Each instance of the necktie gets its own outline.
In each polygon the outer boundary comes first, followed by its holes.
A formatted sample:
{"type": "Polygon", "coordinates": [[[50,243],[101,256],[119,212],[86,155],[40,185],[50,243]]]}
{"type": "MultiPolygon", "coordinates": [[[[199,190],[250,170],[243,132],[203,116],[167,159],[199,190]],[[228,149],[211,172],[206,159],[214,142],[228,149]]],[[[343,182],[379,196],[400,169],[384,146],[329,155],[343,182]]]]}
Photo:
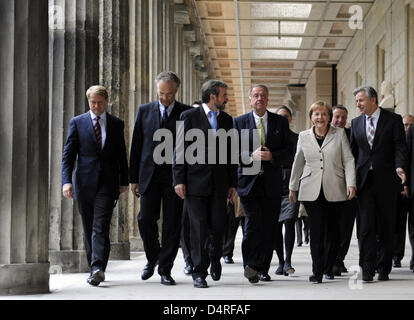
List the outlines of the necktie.
{"type": "Polygon", "coordinates": [[[375,133],[375,129],[373,121],[373,117],[371,116],[368,117],[369,122],[369,126],[368,130],[367,139],[370,146],[372,149],[375,133]]]}
{"type": "Polygon", "coordinates": [[[258,126],[259,134],[260,134],[261,144],[263,147],[265,144],[265,133],[263,120],[264,119],[260,118],[260,122],[258,126]]]}
{"type": "Polygon", "coordinates": [[[209,120],[210,123],[212,128],[213,128],[216,132],[218,127],[217,122],[217,112],[212,111],[208,111],[210,112],[208,113],[210,117],[209,120]]]}
{"type": "Polygon", "coordinates": [[[101,127],[99,123],[100,118],[98,115],[95,120],[96,120],[96,122],[94,126],[94,129],[98,145],[99,150],[103,149],[102,148],[102,142],[101,127]]]}
{"type": "Polygon", "coordinates": [[[164,111],[162,115],[161,122],[161,128],[165,128],[168,120],[168,116],[167,109],[164,105],[163,108],[164,106],[164,111]]]}

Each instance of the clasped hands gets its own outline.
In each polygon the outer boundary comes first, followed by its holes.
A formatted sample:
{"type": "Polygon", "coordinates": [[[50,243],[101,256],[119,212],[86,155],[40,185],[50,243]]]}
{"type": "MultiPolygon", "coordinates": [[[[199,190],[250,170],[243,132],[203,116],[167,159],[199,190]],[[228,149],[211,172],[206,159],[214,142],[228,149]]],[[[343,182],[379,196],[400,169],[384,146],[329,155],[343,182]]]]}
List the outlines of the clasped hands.
{"type": "Polygon", "coordinates": [[[255,150],[252,154],[252,159],[256,161],[268,161],[272,160],[272,154],[269,149],[265,146],[260,146],[259,148],[255,150]]]}

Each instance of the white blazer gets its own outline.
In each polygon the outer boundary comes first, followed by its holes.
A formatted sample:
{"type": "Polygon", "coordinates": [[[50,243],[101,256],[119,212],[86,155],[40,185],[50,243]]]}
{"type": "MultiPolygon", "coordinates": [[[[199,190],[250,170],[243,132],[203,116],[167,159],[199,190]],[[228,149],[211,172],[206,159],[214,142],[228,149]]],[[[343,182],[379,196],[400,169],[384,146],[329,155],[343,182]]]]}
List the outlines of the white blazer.
{"type": "Polygon", "coordinates": [[[319,145],[314,134],[313,128],[300,132],[289,185],[289,189],[293,191],[299,191],[298,201],[314,201],[318,198],[322,185],[326,200],[333,202],[343,201],[347,200],[347,187],[356,187],[355,163],[344,128],[335,128],[331,126],[321,147],[319,145]]]}

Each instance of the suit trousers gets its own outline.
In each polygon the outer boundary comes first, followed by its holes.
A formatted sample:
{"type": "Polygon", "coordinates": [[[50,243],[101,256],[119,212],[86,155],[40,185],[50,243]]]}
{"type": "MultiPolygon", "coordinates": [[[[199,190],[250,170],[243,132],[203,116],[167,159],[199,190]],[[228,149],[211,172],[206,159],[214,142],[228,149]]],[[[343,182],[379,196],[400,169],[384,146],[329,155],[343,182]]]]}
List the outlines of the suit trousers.
{"type": "Polygon", "coordinates": [[[304,201],[303,204],[309,217],[310,239],[310,247],[312,259],[312,270],[314,275],[321,275],[324,273],[331,273],[337,256],[339,239],[339,225],[340,213],[346,202],[330,202],[326,200],[322,189],[316,201],[304,201]]]}
{"type": "Polygon", "coordinates": [[[364,273],[374,276],[376,268],[380,273],[389,274],[392,267],[393,240],[395,215],[395,205],[397,198],[397,192],[388,189],[379,178],[378,178],[370,171],[364,186],[359,191],[357,195],[358,203],[357,219],[359,223],[359,263],[364,273]]]}
{"type": "Polygon", "coordinates": [[[193,263],[191,257],[191,251],[190,230],[190,224],[188,211],[184,203],[183,213],[182,216],[181,233],[181,237],[180,242],[183,254],[183,256],[184,260],[187,265],[193,266],[193,263]]]}
{"type": "Polygon", "coordinates": [[[240,201],[243,206],[245,214],[245,226],[242,243],[242,249],[243,263],[244,267],[248,266],[262,273],[268,273],[273,255],[274,239],[276,226],[279,216],[281,201],[281,196],[276,194],[272,197],[267,196],[265,191],[264,176],[258,176],[253,187],[249,195],[240,197],[240,201]]]}
{"type": "Polygon", "coordinates": [[[98,269],[105,271],[108,263],[110,251],[110,239],[109,235],[111,218],[117,200],[113,197],[111,185],[105,182],[102,173],[99,177],[98,190],[96,194],[94,202],[86,201],[84,200],[78,201],[78,205],[82,220],[84,235],[84,243],[87,259],[92,272],[98,269]]]}
{"type": "Polygon", "coordinates": [[[184,202],[189,214],[190,227],[191,257],[193,264],[193,279],[200,277],[206,279],[210,262],[218,264],[222,256],[223,236],[225,231],[226,209],[227,194],[218,194],[214,193],[209,196],[198,196],[186,195],[184,202]]]}
{"type": "Polygon", "coordinates": [[[242,232],[244,228],[244,217],[236,217],[235,212],[234,205],[230,202],[227,206],[227,216],[226,221],[225,232],[223,242],[223,257],[228,257],[232,258],[235,244],[235,240],[239,226],[242,225],[242,232]]]}
{"type": "Polygon", "coordinates": [[[356,198],[349,201],[345,201],[339,218],[340,224],[339,245],[336,263],[337,266],[342,265],[343,261],[344,261],[349,249],[353,231],[354,227],[357,209],[358,206],[356,198]]]}
{"type": "Polygon", "coordinates": [[[396,210],[395,225],[394,235],[393,256],[393,260],[401,262],[404,256],[405,250],[405,246],[407,226],[407,217],[409,216],[411,209],[411,199],[404,197],[400,192],[397,196],[396,210]]]}
{"type": "Polygon", "coordinates": [[[138,225],[141,237],[143,241],[144,249],[148,263],[154,265],[158,262],[158,273],[161,275],[169,275],[173,266],[178,250],[180,238],[182,213],[183,209],[183,202],[176,194],[172,186],[171,179],[168,179],[168,173],[160,171],[155,173],[145,193],[141,195],[140,210],[138,217],[138,225]],[[157,222],[160,218],[161,202],[163,215],[162,224],[162,239],[160,245],[158,227],[157,222]]]}

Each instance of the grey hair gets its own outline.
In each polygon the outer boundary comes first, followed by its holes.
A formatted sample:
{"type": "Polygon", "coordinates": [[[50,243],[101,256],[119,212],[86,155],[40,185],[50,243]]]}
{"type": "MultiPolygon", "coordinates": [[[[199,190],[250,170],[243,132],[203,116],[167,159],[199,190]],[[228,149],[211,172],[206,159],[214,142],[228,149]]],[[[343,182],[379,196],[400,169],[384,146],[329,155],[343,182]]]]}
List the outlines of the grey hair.
{"type": "Polygon", "coordinates": [[[268,96],[269,96],[269,92],[268,88],[264,85],[258,84],[259,85],[254,85],[254,86],[250,88],[248,94],[249,98],[251,98],[251,94],[253,90],[253,89],[257,88],[261,88],[264,89],[267,95],[268,96]]]}
{"type": "Polygon", "coordinates": [[[173,81],[175,85],[175,89],[176,88],[180,87],[181,81],[177,75],[174,72],[170,71],[165,71],[167,72],[162,72],[159,74],[157,76],[155,80],[157,84],[161,81],[165,82],[166,83],[172,81],[173,81]]]}
{"type": "Polygon", "coordinates": [[[362,86],[353,90],[353,95],[355,96],[360,92],[364,91],[368,98],[370,99],[375,98],[376,100],[377,105],[378,103],[378,95],[376,91],[373,87],[369,86],[362,86]]]}

